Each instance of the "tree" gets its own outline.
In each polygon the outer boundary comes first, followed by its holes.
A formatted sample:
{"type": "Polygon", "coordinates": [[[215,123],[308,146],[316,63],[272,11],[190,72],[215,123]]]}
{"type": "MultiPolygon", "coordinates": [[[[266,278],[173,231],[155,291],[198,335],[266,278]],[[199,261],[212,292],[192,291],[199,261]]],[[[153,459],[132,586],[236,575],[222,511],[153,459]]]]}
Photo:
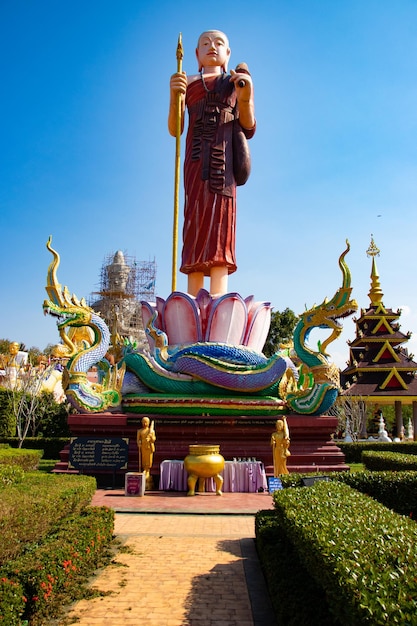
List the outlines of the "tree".
{"type": "Polygon", "coordinates": [[[10,342],[11,344],[10,340],[6,339],[0,339],[0,353],[3,354],[8,354],[9,350],[10,342]]]}
{"type": "Polygon", "coordinates": [[[336,403],[332,408],[331,414],[338,416],[338,429],[337,434],[339,439],[344,434],[345,439],[355,442],[362,438],[366,437],[366,408],[367,410],[366,398],[358,397],[353,397],[347,394],[339,396],[336,403]]]}
{"type": "Polygon", "coordinates": [[[287,307],[283,312],[278,311],[272,312],[270,328],[263,351],[265,356],[269,357],[276,353],[280,348],[280,343],[286,343],[292,340],[294,329],[299,319],[292,310],[287,307]]]}
{"type": "Polygon", "coordinates": [[[20,448],[29,433],[36,434],[40,424],[39,423],[44,415],[42,408],[44,401],[41,391],[43,383],[49,376],[53,365],[43,370],[31,365],[21,365],[16,363],[9,371],[6,377],[4,388],[8,396],[10,408],[14,415],[17,436],[19,441],[18,446],[20,448]]]}
{"type": "Polygon", "coordinates": [[[70,435],[70,431],[68,425],[68,417],[70,406],[67,402],[63,402],[59,403],[55,400],[53,392],[43,390],[40,394],[39,402],[36,409],[36,416],[32,423],[32,426],[28,434],[33,437],[37,436],[48,437],[66,437],[70,435]]]}
{"type": "Polygon", "coordinates": [[[33,346],[29,348],[28,353],[28,359],[29,363],[33,365],[37,365],[38,363],[38,359],[42,354],[42,353],[38,347],[34,346],[33,346]]]}

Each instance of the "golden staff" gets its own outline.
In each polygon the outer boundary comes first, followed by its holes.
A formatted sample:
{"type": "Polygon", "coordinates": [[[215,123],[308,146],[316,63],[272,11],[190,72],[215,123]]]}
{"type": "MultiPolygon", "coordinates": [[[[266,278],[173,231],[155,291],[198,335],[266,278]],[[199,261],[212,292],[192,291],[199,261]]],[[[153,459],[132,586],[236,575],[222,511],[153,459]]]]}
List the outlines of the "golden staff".
{"type": "Polygon", "coordinates": [[[138,470],[140,474],[142,471],[142,458],[141,447],[142,443],[140,438],[137,434],[138,455],[139,463],[138,470]]]}
{"type": "MultiPolygon", "coordinates": [[[[172,292],[176,290],[177,258],[178,236],[179,195],[180,171],[180,143],[182,119],[181,102],[182,93],[177,93],[177,110],[176,143],[175,166],[174,200],[173,242],[172,263],[172,292]]],[[[177,72],[182,72],[182,63],[183,55],[182,38],[180,32],[178,40],[176,55],[177,61],[177,72]]]]}

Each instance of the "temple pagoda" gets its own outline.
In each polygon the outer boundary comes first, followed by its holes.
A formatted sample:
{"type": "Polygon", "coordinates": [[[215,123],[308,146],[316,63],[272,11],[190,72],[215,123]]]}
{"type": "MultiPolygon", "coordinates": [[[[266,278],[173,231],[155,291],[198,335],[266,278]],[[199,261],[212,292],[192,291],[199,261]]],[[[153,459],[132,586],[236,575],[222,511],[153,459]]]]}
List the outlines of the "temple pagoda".
{"type": "Polygon", "coordinates": [[[411,338],[411,333],[403,334],[398,321],[401,315],[401,309],[395,311],[385,307],[375,258],[380,252],[371,235],[371,242],[367,252],[368,257],[372,257],[371,288],[369,292],[370,304],[368,309],[361,309],[360,318],[353,318],[356,325],[356,339],[347,342],[350,348],[348,367],[341,372],[341,381],[344,388],[343,395],[348,395],[368,404],[385,405],[394,405],[395,411],[397,433],[400,433],[403,426],[402,405],[413,405],[412,416],[414,435],[416,439],[417,427],[417,364],[404,345],[411,338]]]}

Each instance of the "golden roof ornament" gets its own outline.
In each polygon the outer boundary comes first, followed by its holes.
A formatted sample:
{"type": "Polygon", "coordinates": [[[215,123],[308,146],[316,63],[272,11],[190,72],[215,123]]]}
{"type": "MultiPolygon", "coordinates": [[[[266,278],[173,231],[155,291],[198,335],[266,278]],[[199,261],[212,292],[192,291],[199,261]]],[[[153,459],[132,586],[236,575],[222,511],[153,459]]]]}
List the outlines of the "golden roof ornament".
{"type": "Polygon", "coordinates": [[[372,233],[371,235],[371,242],[369,247],[366,253],[368,257],[372,257],[371,285],[370,291],[368,294],[372,305],[377,306],[382,303],[383,293],[380,285],[378,272],[375,259],[376,256],[379,256],[380,252],[379,248],[375,244],[372,233]]]}
{"type": "Polygon", "coordinates": [[[371,256],[373,257],[378,256],[380,255],[380,251],[378,247],[375,244],[372,233],[371,236],[371,242],[369,247],[366,253],[367,253],[367,256],[371,256]]]}

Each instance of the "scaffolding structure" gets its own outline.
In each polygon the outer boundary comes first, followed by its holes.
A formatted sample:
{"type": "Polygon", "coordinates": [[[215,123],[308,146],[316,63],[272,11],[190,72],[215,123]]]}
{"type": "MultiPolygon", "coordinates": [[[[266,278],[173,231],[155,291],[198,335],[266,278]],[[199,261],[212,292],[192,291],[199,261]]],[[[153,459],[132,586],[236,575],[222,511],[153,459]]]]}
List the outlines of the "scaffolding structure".
{"type": "Polygon", "coordinates": [[[108,325],[113,338],[117,335],[120,339],[127,337],[136,342],[140,347],[147,343],[143,326],[140,300],[152,302],[155,300],[156,280],[156,260],[138,262],[135,257],[128,255],[125,251],[107,254],[104,259],[100,272],[100,282],[97,290],[90,295],[89,304],[93,309],[100,313],[108,325]],[[116,268],[112,275],[108,268],[116,268]],[[118,280],[117,271],[121,272],[118,280]],[[124,263],[119,263],[121,258],[124,263]]]}
{"type": "MultiPolygon", "coordinates": [[[[93,293],[92,296],[108,297],[119,296],[121,295],[127,298],[134,298],[139,302],[142,300],[154,301],[155,297],[156,279],[156,261],[145,261],[137,262],[136,258],[128,255],[124,250],[123,253],[125,264],[130,268],[125,290],[119,291],[111,288],[109,281],[108,267],[112,265],[115,253],[111,253],[106,256],[101,267],[99,290],[93,293]]],[[[97,299],[93,297],[92,302],[97,299]]]]}

